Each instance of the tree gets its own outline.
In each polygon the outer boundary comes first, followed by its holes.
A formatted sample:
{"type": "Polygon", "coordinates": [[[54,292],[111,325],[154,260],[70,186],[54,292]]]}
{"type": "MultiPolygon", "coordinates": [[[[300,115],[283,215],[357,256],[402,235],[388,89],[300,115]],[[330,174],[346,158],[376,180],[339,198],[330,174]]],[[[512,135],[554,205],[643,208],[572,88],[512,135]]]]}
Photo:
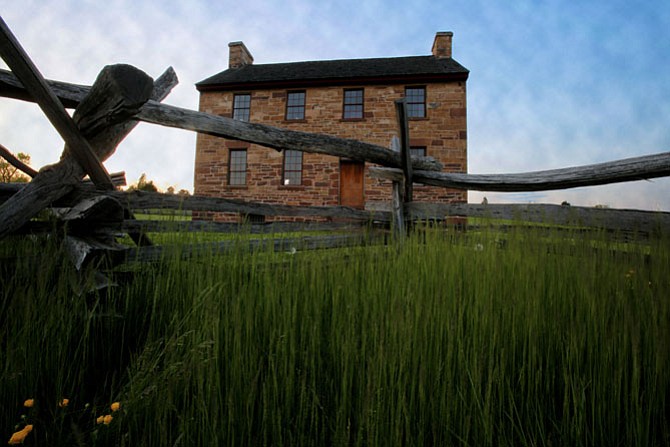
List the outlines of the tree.
{"type": "Polygon", "coordinates": [[[186,189],[181,189],[177,190],[174,186],[169,186],[166,190],[165,192],[169,194],[176,194],[182,196],[189,196],[190,192],[186,189]]]}
{"type": "MultiPolygon", "coordinates": [[[[13,182],[20,182],[24,183],[30,181],[30,179],[15,167],[11,164],[6,161],[3,157],[0,157],[0,182],[8,183],[13,182]]],[[[30,155],[20,152],[17,154],[17,158],[22,162],[27,165],[29,164],[31,159],[30,155]]]]}
{"type": "Polygon", "coordinates": [[[147,180],[145,173],[142,173],[136,184],[131,184],[128,188],[129,191],[139,190],[140,191],[158,192],[158,189],[152,180],[147,180]]]}

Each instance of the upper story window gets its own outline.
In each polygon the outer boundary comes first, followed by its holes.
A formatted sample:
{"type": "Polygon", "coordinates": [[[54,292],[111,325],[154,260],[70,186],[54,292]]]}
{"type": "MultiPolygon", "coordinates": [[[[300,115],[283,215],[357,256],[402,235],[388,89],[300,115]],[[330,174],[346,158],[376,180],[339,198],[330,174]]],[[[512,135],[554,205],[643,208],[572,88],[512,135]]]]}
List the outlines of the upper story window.
{"type": "Polygon", "coordinates": [[[233,111],[233,118],[242,121],[249,121],[250,115],[250,94],[234,94],[233,111]]]}
{"type": "Polygon", "coordinates": [[[348,89],[344,91],[343,119],[362,119],[363,117],[364,92],[363,89],[348,89]]]}
{"type": "Polygon", "coordinates": [[[238,186],[246,185],[247,163],[247,149],[231,149],[229,155],[229,174],[228,183],[229,185],[238,186]]]}
{"type": "Polygon", "coordinates": [[[405,95],[407,107],[407,118],[424,118],[426,115],[426,102],[425,87],[405,87],[405,95]]]}
{"type": "Polygon", "coordinates": [[[286,120],[305,120],[305,101],[306,95],[305,91],[294,91],[292,92],[288,92],[287,97],[286,120]]]}
{"type": "Polygon", "coordinates": [[[283,179],[283,185],[288,186],[298,186],[302,184],[302,168],[303,154],[301,151],[293,150],[284,150],[283,179]]]}

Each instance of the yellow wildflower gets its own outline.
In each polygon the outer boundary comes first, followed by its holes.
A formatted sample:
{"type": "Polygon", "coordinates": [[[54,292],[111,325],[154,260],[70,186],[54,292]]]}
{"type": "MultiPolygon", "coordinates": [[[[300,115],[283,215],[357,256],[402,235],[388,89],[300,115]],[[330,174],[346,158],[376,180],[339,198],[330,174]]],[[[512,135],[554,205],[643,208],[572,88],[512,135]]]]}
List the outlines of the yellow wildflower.
{"type": "Polygon", "coordinates": [[[110,407],[113,412],[118,411],[120,408],[120,403],[118,402],[113,402],[110,407]]]}
{"type": "Polygon", "coordinates": [[[105,425],[109,425],[113,419],[114,418],[110,415],[105,415],[103,421],[103,422],[105,425]]]}
{"type": "Polygon", "coordinates": [[[33,429],[33,425],[28,423],[23,429],[12,434],[8,443],[10,445],[15,445],[22,444],[27,436],[33,429]]]}
{"type": "Polygon", "coordinates": [[[98,424],[102,424],[104,420],[104,416],[100,416],[96,419],[96,423],[98,424]]]}
{"type": "Polygon", "coordinates": [[[34,406],[34,399],[31,398],[24,401],[24,407],[31,408],[34,406]]]}
{"type": "Polygon", "coordinates": [[[69,399],[65,398],[63,398],[58,402],[58,406],[62,408],[67,407],[69,403],[69,399]]]}

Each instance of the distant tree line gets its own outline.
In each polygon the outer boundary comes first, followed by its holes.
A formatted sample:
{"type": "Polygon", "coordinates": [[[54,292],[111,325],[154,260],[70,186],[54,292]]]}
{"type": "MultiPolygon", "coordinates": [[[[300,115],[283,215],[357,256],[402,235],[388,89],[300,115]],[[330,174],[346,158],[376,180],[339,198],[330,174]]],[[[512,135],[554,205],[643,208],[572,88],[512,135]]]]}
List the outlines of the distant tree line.
{"type": "MultiPolygon", "coordinates": [[[[31,179],[17,168],[11,164],[4,158],[0,155],[0,183],[28,183],[31,179]]],[[[155,184],[153,180],[149,180],[146,174],[142,173],[137,182],[131,184],[126,190],[131,191],[136,190],[154,192],[163,192],[155,184]]],[[[169,186],[164,192],[169,194],[190,195],[189,191],[185,189],[181,189],[177,190],[174,186],[169,186]]],[[[26,165],[30,165],[31,156],[20,151],[15,157],[26,165]]]]}
{"type": "MultiPolygon", "coordinates": [[[[137,190],[139,191],[158,192],[162,192],[155,184],[152,180],[148,180],[146,174],[142,173],[138,181],[130,185],[127,189],[129,191],[133,191],[137,190]]],[[[185,189],[181,189],[177,191],[174,186],[169,186],[165,191],[166,193],[171,194],[186,195],[190,195],[189,191],[185,189]]]]}

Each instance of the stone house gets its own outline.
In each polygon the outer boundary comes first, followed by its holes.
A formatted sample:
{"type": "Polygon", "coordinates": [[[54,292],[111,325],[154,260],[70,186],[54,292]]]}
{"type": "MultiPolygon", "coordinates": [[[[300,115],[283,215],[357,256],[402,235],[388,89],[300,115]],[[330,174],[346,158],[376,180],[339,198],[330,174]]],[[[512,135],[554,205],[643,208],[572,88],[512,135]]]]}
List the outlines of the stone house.
{"type": "MultiPolygon", "coordinates": [[[[394,136],[399,134],[394,101],[399,98],[407,98],[411,149],[413,154],[431,156],[442,163],[446,172],[467,173],[466,81],[470,72],[452,58],[452,32],[437,32],[430,55],[402,57],[315,61],[271,64],[254,64],[252,55],[242,42],[229,43],[229,68],[196,84],[200,97],[199,111],[299,131],[318,133],[363,141],[389,148],[394,136]]],[[[326,155],[287,150],[279,151],[253,144],[198,134],[196,146],[194,194],[293,205],[339,205],[378,210],[390,202],[390,182],[373,179],[367,175],[369,164],[326,155]]],[[[414,189],[414,200],[440,202],[467,202],[467,192],[417,185],[414,189]]]]}

